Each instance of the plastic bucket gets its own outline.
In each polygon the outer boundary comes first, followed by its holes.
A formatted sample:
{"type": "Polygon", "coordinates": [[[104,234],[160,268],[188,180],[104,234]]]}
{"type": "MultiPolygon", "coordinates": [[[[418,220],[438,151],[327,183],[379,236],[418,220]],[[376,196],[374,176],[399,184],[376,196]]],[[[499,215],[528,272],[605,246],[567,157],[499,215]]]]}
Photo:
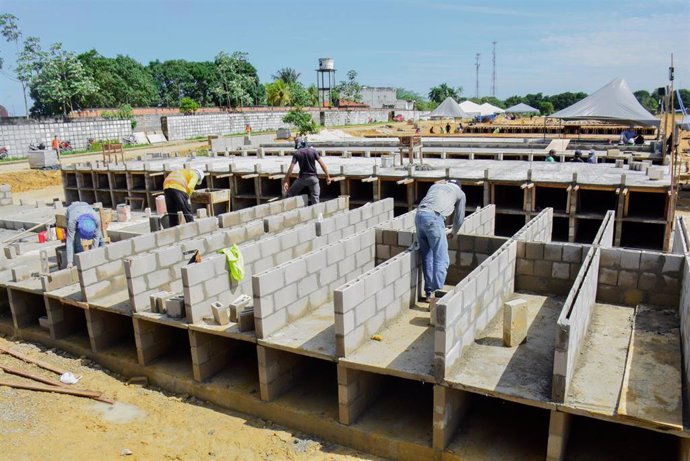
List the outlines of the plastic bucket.
{"type": "Polygon", "coordinates": [[[131,218],[131,210],[129,205],[125,204],[118,204],[116,208],[117,210],[117,218],[118,222],[128,222],[131,218]]]}
{"type": "Polygon", "coordinates": [[[38,233],[38,242],[41,243],[45,243],[46,241],[46,236],[47,232],[46,231],[42,231],[38,233]]]}
{"type": "Polygon", "coordinates": [[[167,213],[167,209],[165,201],[165,197],[162,195],[160,195],[156,197],[155,202],[156,212],[159,216],[163,216],[167,213]]]}

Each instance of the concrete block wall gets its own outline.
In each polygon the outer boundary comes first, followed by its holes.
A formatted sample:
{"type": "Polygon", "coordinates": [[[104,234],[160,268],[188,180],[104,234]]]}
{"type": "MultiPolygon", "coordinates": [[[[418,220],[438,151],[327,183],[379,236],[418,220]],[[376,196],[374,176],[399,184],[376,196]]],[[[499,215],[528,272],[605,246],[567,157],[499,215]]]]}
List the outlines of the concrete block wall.
{"type": "Polygon", "coordinates": [[[561,295],[565,296],[569,293],[580,270],[584,256],[586,255],[589,247],[578,244],[572,244],[561,242],[542,243],[538,242],[518,242],[516,270],[516,290],[542,294],[561,295]]]}
{"type": "Polygon", "coordinates": [[[13,203],[11,188],[11,186],[7,184],[0,184],[0,206],[12,205],[13,203]]]}
{"type": "Polygon", "coordinates": [[[218,215],[219,225],[223,228],[239,225],[254,220],[296,209],[297,208],[306,207],[308,204],[308,198],[306,194],[297,196],[263,204],[247,208],[218,215]]]}
{"type": "Polygon", "coordinates": [[[262,131],[275,130],[281,127],[290,127],[290,125],[282,122],[282,118],[287,114],[287,110],[278,112],[248,113],[222,113],[191,115],[187,116],[183,115],[161,117],[161,123],[165,134],[169,141],[183,140],[198,136],[235,134],[244,133],[246,124],[251,124],[253,131],[262,131]]]}
{"type": "Polygon", "coordinates": [[[501,247],[508,239],[504,237],[500,237],[476,235],[461,235],[448,241],[449,264],[446,280],[446,285],[454,285],[458,283],[475,269],[479,265],[487,259],[501,247]]]}
{"type": "MultiPolygon", "coordinates": [[[[230,137],[220,137],[211,139],[211,150],[216,153],[221,153],[226,151],[226,150],[231,152],[245,146],[244,141],[244,136],[234,136],[230,137]]],[[[251,136],[251,142],[253,146],[269,143],[273,143],[275,140],[275,134],[260,134],[251,136]]],[[[291,145],[286,149],[286,153],[291,151],[291,145]]],[[[241,132],[244,133],[244,127],[241,132]]]]}
{"type": "Polygon", "coordinates": [[[163,248],[157,249],[145,254],[138,255],[125,259],[124,263],[131,308],[136,312],[150,311],[150,296],[160,291],[166,291],[174,293],[183,293],[183,287],[181,276],[181,268],[187,266],[190,256],[184,252],[198,250],[202,257],[214,253],[221,249],[256,239],[264,235],[264,228],[263,221],[259,219],[198,238],[189,240],[163,248]]]}
{"type": "Polygon", "coordinates": [[[594,241],[594,245],[596,245],[607,248],[611,248],[613,245],[614,234],[615,220],[615,213],[613,210],[609,210],[606,214],[602,223],[598,231],[594,241]]]}
{"type": "Polygon", "coordinates": [[[338,363],[337,368],[338,385],[339,423],[347,425],[353,424],[362,413],[374,402],[375,402],[384,389],[384,376],[380,374],[374,373],[348,368],[338,363]]]}
{"type": "Polygon", "coordinates": [[[485,236],[494,235],[495,231],[495,205],[491,204],[483,208],[479,208],[464,219],[464,220],[459,233],[465,235],[481,235],[485,236]]]}
{"type": "Polygon", "coordinates": [[[343,284],[374,268],[375,248],[375,231],[370,229],[311,252],[268,270],[258,273],[252,277],[253,293],[257,337],[266,338],[292,322],[302,317],[305,313],[333,300],[334,290],[343,284]]]}
{"type": "Polygon", "coordinates": [[[384,262],[334,291],[335,328],[336,336],[336,355],[343,358],[353,352],[374,334],[399,316],[404,310],[414,305],[417,288],[418,273],[421,262],[415,249],[406,251],[384,262]]]}
{"type": "Polygon", "coordinates": [[[203,318],[211,315],[211,304],[216,301],[227,305],[242,294],[252,296],[252,275],[281,264],[323,246],[325,238],[316,236],[314,223],[307,223],[276,235],[239,245],[244,260],[245,278],[239,282],[231,282],[227,268],[227,261],[225,255],[213,255],[204,259],[199,263],[186,266],[181,269],[183,291],[187,316],[187,320],[192,323],[200,322],[203,318]]]}
{"type": "MultiPolygon", "coordinates": [[[[684,262],[682,270],[682,288],[679,307],[680,328],[681,344],[684,369],[685,389],[690,389],[690,360],[690,255],[683,256],[684,262]]],[[[685,403],[684,401],[685,408],[689,408],[690,402],[690,392],[685,391],[684,394],[685,403]]]]}
{"type": "Polygon", "coordinates": [[[556,344],[554,354],[554,362],[552,386],[552,397],[555,401],[564,402],[572,378],[579,353],[583,345],[590,321],[593,306],[596,300],[598,280],[600,255],[600,248],[592,247],[587,253],[574,284],[563,306],[557,322],[556,344]]]}
{"type": "Polygon", "coordinates": [[[383,225],[393,218],[394,201],[391,197],[371,203],[368,203],[360,207],[344,213],[339,213],[324,219],[320,222],[316,222],[316,233],[320,236],[326,236],[328,244],[332,243],[345,237],[379,225],[383,225]]]}
{"type": "Polygon", "coordinates": [[[120,140],[131,135],[132,131],[129,120],[68,120],[40,121],[20,119],[7,119],[0,122],[0,139],[3,145],[7,145],[11,156],[26,156],[29,151],[29,144],[33,143],[38,144],[43,143],[50,149],[52,139],[56,134],[62,140],[69,140],[73,148],[78,150],[85,149],[89,138],[100,140],[111,139],[120,140]]]}
{"type": "Polygon", "coordinates": [[[533,218],[517,233],[512,237],[515,239],[520,241],[539,242],[551,242],[552,229],[553,209],[551,208],[546,208],[540,212],[537,216],[533,218]]]}
{"type": "Polygon", "coordinates": [[[690,251],[688,247],[688,233],[687,228],[684,217],[680,216],[676,216],[674,224],[673,238],[672,249],[672,253],[677,254],[684,254],[690,251]]]}
{"type": "Polygon", "coordinates": [[[405,251],[415,243],[415,231],[399,230],[389,230],[386,225],[375,227],[376,257],[376,263],[377,265],[405,251]]]}
{"type": "Polygon", "coordinates": [[[434,363],[435,375],[438,380],[445,379],[446,372],[459,360],[464,350],[474,342],[475,337],[501,309],[504,302],[514,291],[518,241],[511,239],[506,242],[493,254],[476,268],[468,277],[464,279],[442,298],[437,301],[435,336],[435,356],[434,363]]]}
{"type": "Polygon", "coordinates": [[[292,210],[269,216],[264,218],[265,228],[266,232],[275,233],[288,229],[306,221],[318,219],[320,216],[325,218],[333,215],[337,213],[349,210],[349,197],[342,196],[335,199],[305,207],[297,208],[292,210]]]}
{"type": "Polygon", "coordinates": [[[600,263],[597,302],[634,306],[640,303],[675,309],[679,303],[683,273],[683,263],[684,259],[682,255],[661,253],[649,251],[614,248],[602,248],[600,263]]]}
{"type": "Polygon", "coordinates": [[[325,126],[339,126],[346,125],[365,124],[373,122],[387,122],[390,110],[382,110],[370,109],[368,110],[348,110],[324,111],[325,121],[325,126]]]}
{"type": "Polygon", "coordinates": [[[94,249],[75,255],[75,264],[77,268],[82,292],[85,300],[91,302],[120,290],[127,290],[124,259],[170,245],[183,240],[210,233],[218,230],[218,220],[214,217],[197,220],[193,222],[113,243],[108,246],[94,249]]]}
{"type": "Polygon", "coordinates": [[[415,219],[417,210],[415,209],[392,219],[384,224],[380,225],[376,227],[389,230],[410,231],[415,231],[415,219]]]}

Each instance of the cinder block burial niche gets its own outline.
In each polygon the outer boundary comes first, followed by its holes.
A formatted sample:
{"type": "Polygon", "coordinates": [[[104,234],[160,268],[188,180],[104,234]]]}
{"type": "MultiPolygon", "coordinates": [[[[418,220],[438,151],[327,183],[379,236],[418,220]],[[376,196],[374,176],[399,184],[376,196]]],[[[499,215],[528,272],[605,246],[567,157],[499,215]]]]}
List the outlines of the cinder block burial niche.
{"type": "Polygon", "coordinates": [[[120,173],[116,173],[112,172],[111,175],[113,189],[115,189],[127,191],[127,176],[125,172],[120,173]]]}
{"type": "Polygon", "coordinates": [[[172,375],[192,378],[192,364],[188,329],[159,323],[134,317],[134,330],[139,364],[147,366],[152,365],[172,375]]]}
{"type": "Polygon", "coordinates": [[[338,198],[341,194],[341,181],[331,182],[331,185],[327,184],[325,177],[323,178],[319,178],[320,186],[320,200],[325,201],[334,199],[338,198]]]}
{"type": "Polygon", "coordinates": [[[50,333],[52,339],[60,339],[67,338],[71,341],[77,342],[81,345],[90,346],[86,315],[84,309],[71,305],[62,303],[59,299],[50,297],[45,297],[45,303],[49,324],[50,333]]]}
{"type": "Polygon", "coordinates": [[[549,187],[541,185],[537,185],[535,188],[535,196],[534,211],[540,211],[549,207],[553,208],[554,212],[559,213],[564,213],[567,211],[568,197],[568,191],[566,187],[549,187]]]}
{"type": "Polygon", "coordinates": [[[603,220],[595,218],[589,219],[582,218],[576,220],[575,227],[575,243],[582,243],[591,244],[594,240],[603,220]]]}
{"type": "Polygon", "coordinates": [[[380,178],[380,199],[384,199],[390,197],[394,199],[394,204],[396,208],[395,213],[396,216],[403,213],[398,213],[398,208],[404,208],[406,213],[408,207],[407,192],[408,185],[404,184],[396,184],[397,179],[386,179],[380,178]]]}
{"type": "Polygon", "coordinates": [[[428,192],[429,188],[434,184],[434,181],[424,181],[416,180],[414,184],[415,190],[415,199],[414,201],[415,205],[418,205],[428,192]]]}
{"type": "Polygon", "coordinates": [[[145,191],[146,187],[145,174],[140,174],[130,173],[130,189],[134,191],[145,191]]]}
{"type": "Polygon", "coordinates": [[[366,432],[376,432],[385,437],[425,447],[432,447],[433,403],[433,384],[348,368],[341,365],[338,371],[338,387],[339,419],[342,424],[351,425],[366,432]]]}
{"type": "Polygon", "coordinates": [[[630,221],[625,221],[617,225],[622,225],[621,238],[620,246],[624,247],[633,248],[651,249],[662,250],[664,240],[665,224],[660,224],[630,221]]]}
{"type": "Polygon", "coordinates": [[[96,190],[96,199],[97,201],[102,203],[104,207],[108,208],[112,208],[113,207],[112,198],[111,194],[109,190],[105,191],[101,190],[96,190]]]}
{"type": "Polygon", "coordinates": [[[250,392],[255,393],[259,391],[259,376],[257,362],[258,358],[255,343],[203,332],[196,330],[189,330],[194,380],[201,382],[211,382],[222,387],[232,387],[247,388],[250,392]]]}
{"type": "Polygon", "coordinates": [[[521,229],[525,224],[525,214],[510,214],[497,212],[495,218],[495,234],[498,236],[511,237],[521,229]]]}
{"type": "MultiPolygon", "coordinates": [[[[459,459],[500,459],[511,460],[544,459],[547,445],[549,422],[549,411],[543,409],[453,389],[448,389],[449,402],[455,401],[456,405],[444,406],[446,413],[446,422],[451,433],[447,436],[448,440],[444,451],[450,451],[459,459]]],[[[436,431],[440,426],[439,415],[435,415],[436,431]]],[[[435,402],[435,411],[441,410],[439,402],[435,402]]]]}
{"type": "Polygon", "coordinates": [[[265,199],[267,198],[282,197],[282,181],[279,179],[270,179],[267,177],[260,177],[259,179],[261,191],[261,198],[265,199]]]}
{"type": "Polygon", "coordinates": [[[493,184],[493,202],[496,206],[497,209],[512,210],[524,210],[524,190],[518,185],[509,185],[493,184]]]}
{"type": "MultiPolygon", "coordinates": [[[[103,189],[108,189],[109,191],[110,185],[109,172],[95,172],[94,174],[96,179],[96,183],[95,184],[96,188],[103,189]]],[[[162,182],[161,184],[161,190],[162,188],[162,182]]]]}
{"type": "Polygon", "coordinates": [[[353,179],[347,179],[348,188],[348,192],[350,196],[350,207],[355,207],[374,200],[374,186],[375,182],[363,182],[358,178],[353,179]]]}
{"type": "Polygon", "coordinates": [[[560,217],[553,217],[552,222],[552,241],[568,242],[569,238],[569,234],[570,218],[560,217]]]}
{"type": "Polygon", "coordinates": [[[62,174],[65,187],[72,187],[76,188],[77,186],[77,174],[78,173],[74,172],[63,171],[62,174]]]}
{"type": "Polygon", "coordinates": [[[43,293],[35,293],[16,289],[11,287],[6,290],[8,290],[10,304],[15,328],[20,329],[24,328],[39,327],[39,318],[47,315],[43,293]]]}
{"type": "Polygon", "coordinates": [[[227,175],[218,176],[214,175],[209,177],[212,179],[212,187],[215,189],[231,189],[231,176],[227,175]]]}
{"type": "Polygon", "coordinates": [[[256,197],[256,192],[255,178],[243,178],[238,175],[234,176],[235,187],[235,191],[236,195],[245,196],[252,196],[256,197]]]}
{"type": "Polygon", "coordinates": [[[91,347],[94,352],[107,352],[136,361],[137,357],[136,344],[134,336],[134,329],[132,318],[128,316],[102,310],[90,308],[86,312],[87,326],[91,343],[91,347]]]}
{"type": "Polygon", "coordinates": [[[0,287],[0,332],[9,333],[13,330],[14,326],[13,327],[12,313],[10,307],[8,296],[8,291],[6,287],[0,287]]]}
{"type": "Polygon", "coordinates": [[[668,195],[666,191],[656,192],[651,192],[629,191],[627,211],[627,217],[649,218],[665,220],[667,213],[667,205],[668,195]]]}
{"type": "Polygon", "coordinates": [[[671,435],[615,423],[597,420],[581,416],[571,415],[569,436],[565,448],[565,459],[570,460],[606,461],[611,460],[641,461],[654,460],[669,460],[680,459],[678,456],[680,439],[671,435]]]}
{"type": "Polygon", "coordinates": [[[249,208],[257,205],[256,198],[244,197],[236,197],[236,196],[232,198],[232,211],[236,211],[242,209],[249,208]]]}
{"type": "Polygon", "coordinates": [[[466,208],[484,207],[484,185],[464,185],[463,183],[462,188],[466,196],[466,208]]]}
{"type": "Polygon", "coordinates": [[[578,191],[577,206],[577,210],[578,214],[587,214],[604,216],[608,210],[616,210],[618,196],[616,195],[615,191],[587,189],[581,187],[578,191]]]}
{"type": "Polygon", "coordinates": [[[96,194],[94,190],[82,189],[79,190],[80,199],[81,201],[92,204],[96,202],[96,194]]]}

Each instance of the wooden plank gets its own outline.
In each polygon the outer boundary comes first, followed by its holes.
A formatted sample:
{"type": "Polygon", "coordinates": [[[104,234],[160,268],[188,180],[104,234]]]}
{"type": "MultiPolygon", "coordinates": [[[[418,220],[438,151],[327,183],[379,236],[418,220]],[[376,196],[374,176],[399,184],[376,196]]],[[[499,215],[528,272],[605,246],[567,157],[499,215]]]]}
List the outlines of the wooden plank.
{"type": "Polygon", "coordinates": [[[43,361],[39,359],[35,359],[28,356],[19,352],[0,346],[0,353],[6,353],[25,362],[34,364],[40,367],[53,372],[60,375],[64,374],[66,370],[43,361]]]}
{"type": "Polygon", "coordinates": [[[373,182],[378,180],[378,177],[367,177],[369,178],[365,178],[361,179],[361,182],[367,183],[369,182],[373,182]]]}
{"type": "Polygon", "coordinates": [[[66,385],[59,381],[47,378],[20,370],[9,367],[4,366],[0,366],[0,369],[7,373],[33,380],[46,384],[52,385],[53,386],[66,387],[66,385]]]}
{"type": "Polygon", "coordinates": [[[103,397],[101,392],[85,390],[72,389],[63,387],[33,384],[18,383],[4,380],[0,380],[0,386],[5,386],[18,389],[30,390],[46,392],[58,393],[94,399],[109,404],[114,404],[114,400],[103,397]]]}
{"type": "Polygon", "coordinates": [[[414,180],[413,178],[405,178],[407,179],[403,179],[396,181],[396,184],[401,185],[406,185],[411,183],[415,181],[414,180]]]}

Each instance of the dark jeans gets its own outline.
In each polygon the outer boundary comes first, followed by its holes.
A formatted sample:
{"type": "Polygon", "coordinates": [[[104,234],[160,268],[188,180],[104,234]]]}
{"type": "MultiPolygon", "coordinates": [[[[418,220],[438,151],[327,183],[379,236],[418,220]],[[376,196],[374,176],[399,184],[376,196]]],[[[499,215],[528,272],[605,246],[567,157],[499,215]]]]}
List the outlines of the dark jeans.
{"type": "Polygon", "coordinates": [[[178,210],[182,212],[185,218],[186,222],[193,222],[194,219],[188,195],[180,190],[168,188],[169,189],[164,189],[164,194],[170,227],[175,226],[179,224],[177,214],[178,210]]]}
{"type": "Polygon", "coordinates": [[[318,177],[314,176],[303,176],[294,181],[288,191],[288,197],[292,197],[298,195],[300,195],[304,188],[308,188],[309,194],[309,205],[317,204],[320,200],[320,186],[318,177]]]}

